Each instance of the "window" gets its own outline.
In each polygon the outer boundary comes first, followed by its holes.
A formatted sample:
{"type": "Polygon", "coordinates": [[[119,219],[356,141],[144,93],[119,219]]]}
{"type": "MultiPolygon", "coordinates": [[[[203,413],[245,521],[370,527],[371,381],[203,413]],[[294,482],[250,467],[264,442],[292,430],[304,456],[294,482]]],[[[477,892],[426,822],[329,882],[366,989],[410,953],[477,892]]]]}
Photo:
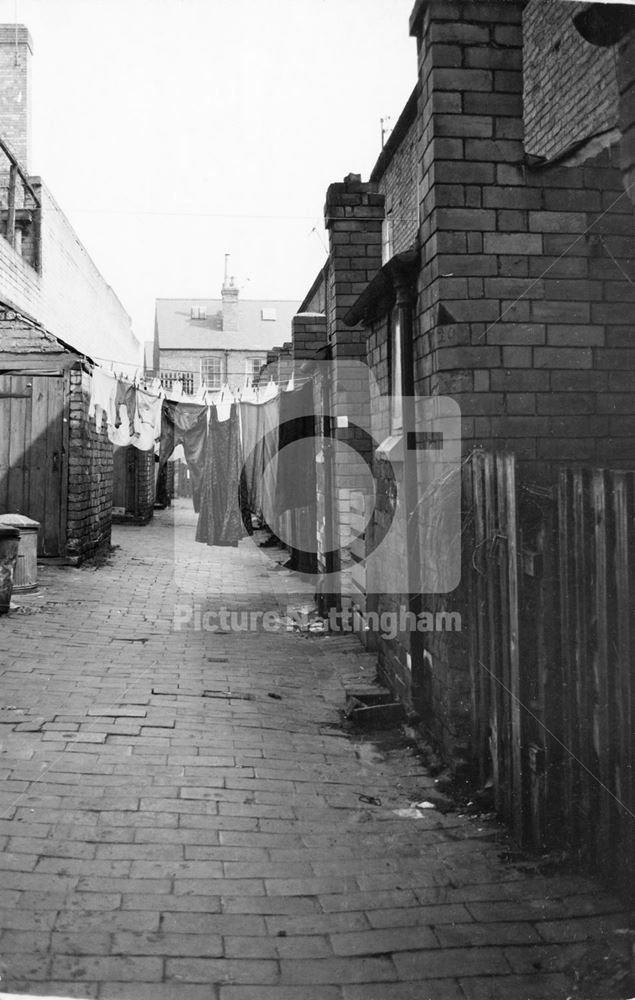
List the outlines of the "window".
{"type": "Polygon", "coordinates": [[[401,321],[399,308],[395,306],[390,317],[389,330],[390,360],[391,433],[396,433],[402,430],[403,426],[402,395],[403,388],[402,373],[401,321]]]}
{"type": "Polygon", "coordinates": [[[184,371],[172,370],[162,370],[160,373],[160,379],[162,387],[167,391],[171,390],[176,382],[180,382],[182,386],[182,390],[185,395],[194,395],[194,373],[184,371]]]}
{"type": "Polygon", "coordinates": [[[264,362],[264,360],[259,358],[249,358],[246,362],[246,376],[253,379],[257,377],[264,362]]]}
{"type": "Polygon", "coordinates": [[[393,256],[393,220],[387,217],[382,223],[382,264],[386,264],[393,256]]]}
{"type": "Polygon", "coordinates": [[[218,357],[201,358],[201,383],[209,389],[220,389],[222,386],[222,380],[223,376],[222,369],[222,359],[218,357]]]}
{"type": "Polygon", "coordinates": [[[275,308],[271,307],[261,308],[261,321],[271,321],[275,322],[277,319],[277,312],[275,308]]]}
{"type": "Polygon", "coordinates": [[[202,306],[191,306],[191,319],[196,320],[206,320],[206,307],[202,306]]]}

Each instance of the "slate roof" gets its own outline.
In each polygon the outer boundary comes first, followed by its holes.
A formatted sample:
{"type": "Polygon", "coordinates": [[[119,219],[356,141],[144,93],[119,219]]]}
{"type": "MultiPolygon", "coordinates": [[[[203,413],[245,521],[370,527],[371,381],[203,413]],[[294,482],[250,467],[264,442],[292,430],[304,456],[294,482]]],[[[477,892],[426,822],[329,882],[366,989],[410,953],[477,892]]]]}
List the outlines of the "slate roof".
{"type": "Polygon", "coordinates": [[[300,302],[288,300],[238,300],[238,331],[223,331],[221,327],[222,299],[156,299],[156,319],[159,348],[163,350],[268,350],[292,339],[291,323],[298,310],[300,302]],[[205,308],[206,319],[192,319],[191,314],[192,307],[205,308]],[[275,320],[263,320],[262,310],[275,310],[275,320]]]}

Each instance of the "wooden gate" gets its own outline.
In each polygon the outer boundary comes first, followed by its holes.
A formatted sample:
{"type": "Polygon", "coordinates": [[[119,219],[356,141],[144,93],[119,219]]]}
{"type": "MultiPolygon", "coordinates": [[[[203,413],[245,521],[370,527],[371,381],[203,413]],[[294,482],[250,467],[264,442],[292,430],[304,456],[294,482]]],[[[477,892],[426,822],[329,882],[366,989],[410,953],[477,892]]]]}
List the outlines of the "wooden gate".
{"type": "Polygon", "coordinates": [[[40,522],[38,555],[51,557],[64,555],[67,493],[67,444],[68,424],[64,421],[67,395],[65,375],[41,375],[35,374],[0,374],[0,512],[23,514],[40,522]]]}

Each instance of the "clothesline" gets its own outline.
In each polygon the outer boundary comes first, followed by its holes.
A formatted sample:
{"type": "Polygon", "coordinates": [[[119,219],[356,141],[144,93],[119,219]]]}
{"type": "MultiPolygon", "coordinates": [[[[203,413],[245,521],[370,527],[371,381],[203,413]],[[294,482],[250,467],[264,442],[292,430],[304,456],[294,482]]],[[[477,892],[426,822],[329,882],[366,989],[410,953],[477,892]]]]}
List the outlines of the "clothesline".
{"type": "Polygon", "coordinates": [[[217,391],[215,400],[179,396],[170,398],[156,381],[145,387],[93,364],[88,418],[94,418],[100,431],[105,413],[108,439],[117,447],[133,446],[142,451],[153,453],[158,462],[158,473],[164,477],[166,464],[178,449],[182,449],[192,480],[194,509],[199,515],[196,539],[209,545],[235,545],[244,534],[251,531],[251,513],[261,516],[264,510],[271,525],[279,519],[276,513],[303,506],[313,490],[314,464],[309,452],[301,460],[302,468],[288,467],[289,457],[279,460],[278,451],[291,442],[289,435],[297,434],[302,441],[311,436],[313,391],[311,378],[291,379],[284,389],[271,380],[262,390],[251,385],[235,392],[228,384],[217,391]],[[283,476],[277,478],[278,463],[283,476]]]}

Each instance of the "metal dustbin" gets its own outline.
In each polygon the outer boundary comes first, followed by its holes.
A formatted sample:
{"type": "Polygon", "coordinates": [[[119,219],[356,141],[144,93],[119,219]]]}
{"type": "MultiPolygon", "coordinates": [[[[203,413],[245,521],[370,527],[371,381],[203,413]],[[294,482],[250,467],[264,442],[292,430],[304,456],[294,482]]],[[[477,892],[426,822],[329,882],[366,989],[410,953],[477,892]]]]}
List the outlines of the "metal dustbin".
{"type": "Polygon", "coordinates": [[[14,574],[13,593],[22,593],[37,589],[37,545],[40,523],[26,516],[17,513],[0,515],[0,528],[7,527],[19,530],[19,543],[17,561],[14,574]]]}
{"type": "Polygon", "coordinates": [[[0,525],[0,616],[9,612],[13,588],[14,572],[18,555],[20,534],[19,529],[0,525]]]}

